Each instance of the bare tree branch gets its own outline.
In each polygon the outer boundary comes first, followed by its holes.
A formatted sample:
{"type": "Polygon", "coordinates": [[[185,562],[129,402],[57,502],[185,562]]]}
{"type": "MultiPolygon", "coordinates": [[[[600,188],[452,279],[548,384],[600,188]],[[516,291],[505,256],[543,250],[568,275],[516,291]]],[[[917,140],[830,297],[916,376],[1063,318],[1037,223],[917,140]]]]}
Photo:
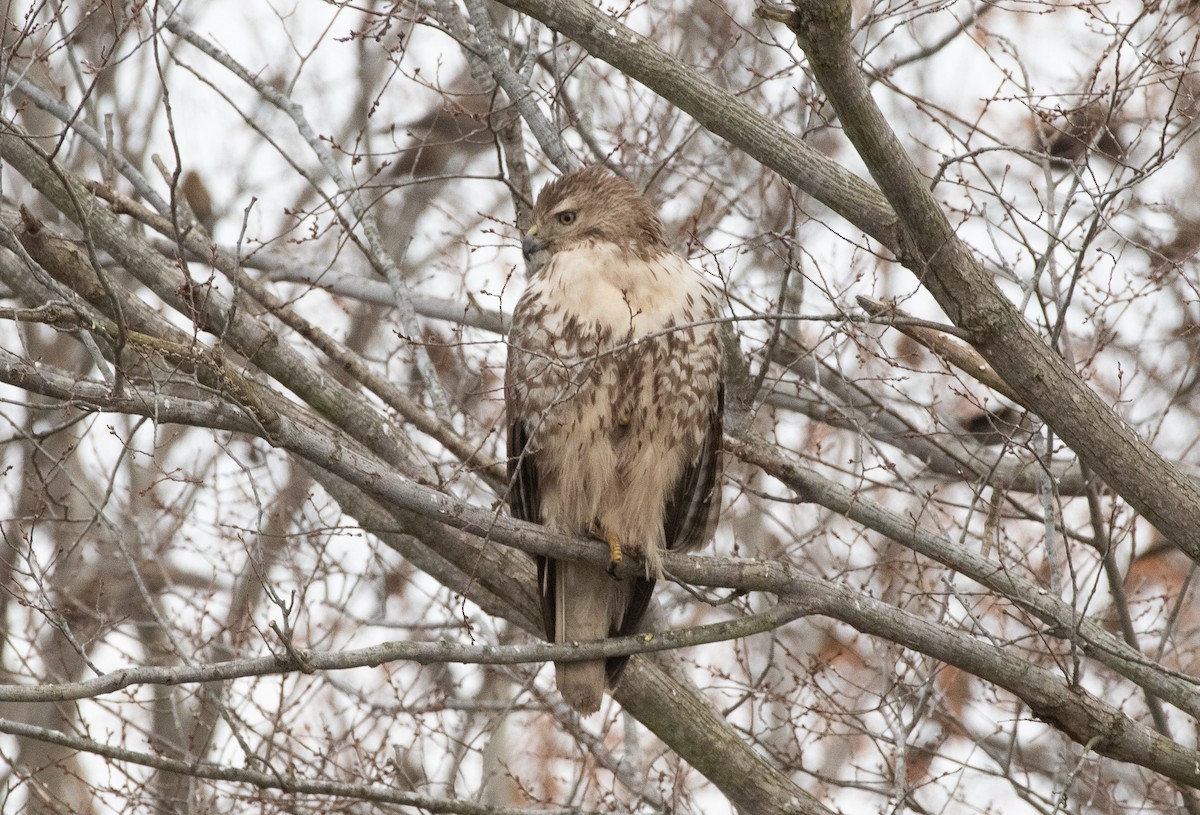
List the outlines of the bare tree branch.
{"type": "Polygon", "coordinates": [[[204,763],[190,763],[107,745],[93,740],[0,718],[0,732],[36,739],[132,764],[195,777],[242,783],[266,790],[277,790],[291,794],[326,796],[409,806],[433,813],[452,813],[456,815],[528,815],[532,812],[574,815],[582,811],[577,809],[511,808],[476,805],[457,799],[441,799],[402,791],[382,785],[308,780],[270,772],[204,763]]]}
{"type": "Polygon", "coordinates": [[[501,646],[460,644],[446,641],[431,643],[394,641],[352,651],[328,652],[301,649],[292,654],[170,667],[131,667],[75,683],[28,686],[0,685],[0,702],[42,702],[84,699],[138,685],[167,685],[220,682],[244,677],[380,666],[394,661],[410,661],[422,665],[445,663],[504,665],[539,662],[569,662],[623,655],[665,651],[761,634],[787,624],[801,615],[799,609],[786,604],[766,612],[723,623],[602,640],[558,644],[546,643],[501,646]]]}

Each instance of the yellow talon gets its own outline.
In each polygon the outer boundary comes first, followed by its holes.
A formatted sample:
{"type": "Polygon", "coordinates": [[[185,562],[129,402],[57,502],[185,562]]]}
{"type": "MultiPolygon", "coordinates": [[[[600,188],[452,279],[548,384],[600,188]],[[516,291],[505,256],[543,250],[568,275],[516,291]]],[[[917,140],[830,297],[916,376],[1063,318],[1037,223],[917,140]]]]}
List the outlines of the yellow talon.
{"type": "Polygon", "coordinates": [[[615,533],[610,532],[605,536],[610,550],[610,562],[607,570],[610,575],[615,574],[616,568],[622,560],[622,552],[620,540],[615,533]]]}

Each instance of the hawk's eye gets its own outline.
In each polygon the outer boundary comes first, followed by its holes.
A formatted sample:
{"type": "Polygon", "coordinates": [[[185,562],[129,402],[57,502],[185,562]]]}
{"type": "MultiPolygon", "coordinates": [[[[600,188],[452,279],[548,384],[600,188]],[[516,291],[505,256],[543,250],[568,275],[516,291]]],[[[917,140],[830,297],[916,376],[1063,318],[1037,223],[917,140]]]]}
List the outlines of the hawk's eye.
{"type": "Polygon", "coordinates": [[[563,225],[570,225],[577,219],[577,212],[568,210],[562,212],[557,215],[557,220],[563,225]]]}

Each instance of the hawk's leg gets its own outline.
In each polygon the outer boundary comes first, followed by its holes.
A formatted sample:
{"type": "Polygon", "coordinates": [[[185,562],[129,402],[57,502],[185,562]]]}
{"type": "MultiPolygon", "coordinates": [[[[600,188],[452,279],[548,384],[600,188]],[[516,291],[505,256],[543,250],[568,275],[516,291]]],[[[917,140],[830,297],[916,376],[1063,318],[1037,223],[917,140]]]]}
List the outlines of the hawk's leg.
{"type": "Polygon", "coordinates": [[[589,525],[588,534],[607,543],[609,548],[610,561],[606,570],[609,575],[615,577],[616,568],[621,562],[623,558],[622,548],[619,536],[614,532],[603,533],[598,519],[593,518],[589,525]]]}

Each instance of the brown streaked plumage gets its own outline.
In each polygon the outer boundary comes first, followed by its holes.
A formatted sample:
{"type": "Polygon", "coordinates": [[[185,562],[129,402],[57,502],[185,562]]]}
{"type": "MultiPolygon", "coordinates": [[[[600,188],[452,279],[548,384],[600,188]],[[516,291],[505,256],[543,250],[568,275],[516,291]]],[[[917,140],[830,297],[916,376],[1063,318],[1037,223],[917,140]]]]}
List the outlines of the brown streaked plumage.
{"type": "MultiPolygon", "coordinates": [[[[645,558],[646,574],[617,581],[600,566],[538,558],[539,589],[547,638],[558,643],[634,634],[646,611],[665,549],[684,551],[703,545],[711,535],[718,515],[723,403],[721,346],[717,324],[691,325],[720,315],[716,288],[665,244],[661,222],[648,201],[628,182],[597,166],[553,180],[540,192],[523,248],[530,265],[530,284],[514,310],[505,385],[512,514],[568,534],[619,541],[622,550],[645,558]]],[[[606,681],[615,682],[626,659],[557,664],[558,687],[567,703],[583,714],[599,709],[606,681]]]]}

